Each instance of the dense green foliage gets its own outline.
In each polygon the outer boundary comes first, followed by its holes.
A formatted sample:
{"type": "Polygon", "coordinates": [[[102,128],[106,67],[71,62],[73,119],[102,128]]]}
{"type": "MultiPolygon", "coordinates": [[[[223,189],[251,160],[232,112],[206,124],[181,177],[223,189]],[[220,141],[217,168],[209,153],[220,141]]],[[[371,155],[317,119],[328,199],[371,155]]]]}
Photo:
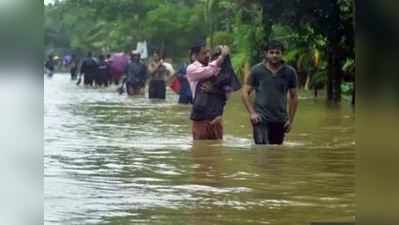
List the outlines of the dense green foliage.
{"type": "MultiPolygon", "coordinates": [[[[224,0],[61,0],[45,7],[45,40],[46,52],[55,51],[61,54],[66,51],[82,53],[88,50],[99,52],[127,51],[135,48],[138,41],[147,40],[150,50],[160,48],[168,56],[179,62],[187,59],[188,51],[193,42],[205,38],[210,46],[225,44],[232,46],[234,67],[241,76],[247,72],[249,67],[262,59],[262,48],[268,39],[279,39],[287,45],[286,61],[297,68],[301,88],[321,88],[326,86],[329,99],[339,101],[341,92],[341,81],[354,82],[354,45],[353,0],[329,0],[323,1],[301,0],[238,0],[234,1],[224,0]]],[[[346,85],[344,93],[351,93],[350,86],[346,85]]]]}

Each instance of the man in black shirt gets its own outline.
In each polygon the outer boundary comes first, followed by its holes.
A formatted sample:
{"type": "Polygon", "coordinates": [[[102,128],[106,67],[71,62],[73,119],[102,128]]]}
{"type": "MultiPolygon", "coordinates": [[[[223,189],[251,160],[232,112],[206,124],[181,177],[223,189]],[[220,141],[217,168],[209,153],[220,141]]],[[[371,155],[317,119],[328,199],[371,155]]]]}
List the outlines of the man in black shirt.
{"type": "Polygon", "coordinates": [[[146,65],[139,61],[141,56],[139,52],[134,50],[130,54],[130,60],[126,68],[126,89],[129,96],[132,95],[142,95],[144,94],[144,90],[147,78],[147,69],[146,65]]]}
{"type": "Polygon", "coordinates": [[[45,68],[47,70],[45,71],[49,77],[52,77],[53,74],[55,69],[55,62],[52,55],[49,55],[48,59],[45,64],[45,68]]]}
{"type": "Polygon", "coordinates": [[[104,55],[100,55],[99,57],[99,61],[95,78],[96,87],[107,87],[108,85],[108,78],[110,73],[110,69],[109,65],[105,62],[105,58],[104,55]]]}
{"type": "Polygon", "coordinates": [[[88,56],[83,62],[81,66],[80,71],[81,76],[84,75],[84,85],[86,85],[93,86],[95,79],[95,78],[97,71],[97,66],[98,66],[96,61],[93,57],[93,55],[90,51],[88,54],[88,56]]]}
{"type": "Polygon", "coordinates": [[[71,76],[71,80],[76,80],[77,78],[78,72],[79,60],[76,55],[73,54],[72,56],[70,72],[71,76]]]}
{"type": "Polygon", "coordinates": [[[250,119],[253,126],[253,130],[254,140],[256,144],[282,144],[284,139],[285,134],[291,130],[298,104],[298,99],[296,87],[297,85],[297,75],[294,68],[284,63],[282,59],[282,54],[284,50],[283,44],[278,41],[270,41],[264,50],[265,57],[264,61],[252,67],[251,71],[242,90],[242,99],[250,115],[250,119]],[[255,104],[251,103],[249,95],[255,90],[255,104]],[[289,97],[288,100],[288,111],[287,108],[287,93],[289,97]]]}

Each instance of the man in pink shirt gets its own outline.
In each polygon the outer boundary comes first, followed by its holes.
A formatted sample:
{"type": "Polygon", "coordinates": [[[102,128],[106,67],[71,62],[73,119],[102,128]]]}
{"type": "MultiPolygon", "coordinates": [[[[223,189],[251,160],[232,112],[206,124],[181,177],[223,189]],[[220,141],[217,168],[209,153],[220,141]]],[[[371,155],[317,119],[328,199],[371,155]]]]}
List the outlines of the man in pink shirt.
{"type": "Polygon", "coordinates": [[[206,93],[206,85],[202,84],[208,79],[218,75],[220,71],[220,67],[224,59],[231,52],[227,46],[222,47],[222,54],[215,60],[209,63],[210,55],[210,49],[205,47],[203,44],[192,48],[191,50],[196,60],[187,67],[187,79],[189,82],[193,98],[193,106],[191,116],[191,120],[193,121],[192,128],[193,138],[194,140],[205,139],[223,139],[223,132],[222,117],[224,105],[226,100],[225,95],[206,93]]]}

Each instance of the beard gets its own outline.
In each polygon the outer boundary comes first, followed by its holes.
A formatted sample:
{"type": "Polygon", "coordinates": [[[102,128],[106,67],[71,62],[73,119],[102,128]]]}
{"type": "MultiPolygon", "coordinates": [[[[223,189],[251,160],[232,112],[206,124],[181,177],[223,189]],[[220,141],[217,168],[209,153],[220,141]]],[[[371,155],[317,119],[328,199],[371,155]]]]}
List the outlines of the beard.
{"type": "Polygon", "coordinates": [[[281,58],[268,58],[267,60],[270,64],[274,65],[278,65],[281,64],[282,60],[281,58]]]}
{"type": "Polygon", "coordinates": [[[199,62],[201,63],[201,64],[205,66],[208,66],[209,62],[209,57],[207,57],[199,62]]]}

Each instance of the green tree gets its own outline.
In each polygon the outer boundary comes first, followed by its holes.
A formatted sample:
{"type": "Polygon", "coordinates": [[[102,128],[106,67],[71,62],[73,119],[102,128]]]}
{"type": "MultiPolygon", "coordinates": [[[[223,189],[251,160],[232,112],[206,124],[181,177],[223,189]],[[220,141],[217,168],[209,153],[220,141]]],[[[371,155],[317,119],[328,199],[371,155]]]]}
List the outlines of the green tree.
{"type": "Polygon", "coordinates": [[[341,84],[343,71],[342,70],[343,64],[348,57],[354,57],[354,41],[352,4],[352,0],[330,0],[324,1],[298,0],[289,0],[285,1],[260,1],[264,14],[267,19],[264,18],[264,22],[268,26],[272,24],[278,23],[287,25],[295,29],[300,33],[305,33],[310,30],[316,36],[320,35],[326,39],[326,46],[325,50],[328,57],[327,72],[328,79],[327,86],[327,96],[329,100],[336,102],[340,101],[341,97],[341,84]]]}

